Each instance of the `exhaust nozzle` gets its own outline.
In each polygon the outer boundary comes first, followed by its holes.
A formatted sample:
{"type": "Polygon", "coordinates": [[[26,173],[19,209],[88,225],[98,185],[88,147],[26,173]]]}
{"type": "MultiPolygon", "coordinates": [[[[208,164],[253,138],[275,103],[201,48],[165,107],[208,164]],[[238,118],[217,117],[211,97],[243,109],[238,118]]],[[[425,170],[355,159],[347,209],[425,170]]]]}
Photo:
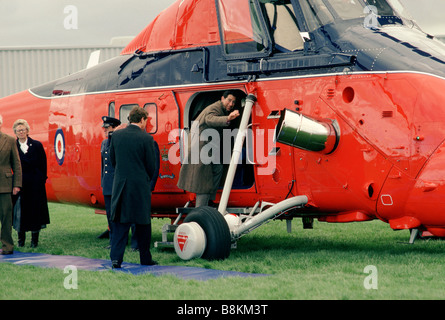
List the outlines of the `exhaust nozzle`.
{"type": "Polygon", "coordinates": [[[339,129],[336,121],[328,120],[320,121],[290,110],[284,108],[281,112],[279,121],[277,125],[275,135],[277,143],[278,142],[305,150],[317,152],[322,152],[326,154],[332,153],[337,147],[339,140],[339,129]]]}

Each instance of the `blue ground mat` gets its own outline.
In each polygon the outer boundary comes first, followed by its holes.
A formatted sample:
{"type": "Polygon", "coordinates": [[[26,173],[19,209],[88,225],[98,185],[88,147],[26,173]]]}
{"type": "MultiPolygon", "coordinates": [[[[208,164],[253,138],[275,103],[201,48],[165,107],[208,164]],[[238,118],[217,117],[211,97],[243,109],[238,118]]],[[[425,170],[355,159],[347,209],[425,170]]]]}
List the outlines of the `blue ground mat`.
{"type": "Polygon", "coordinates": [[[75,256],[63,256],[46,254],[14,251],[13,255],[0,255],[0,262],[6,262],[18,265],[30,265],[42,267],[49,267],[63,269],[70,264],[80,270],[101,271],[112,270],[118,272],[130,273],[136,275],[149,273],[156,276],[165,275],[173,275],[186,280],[200,280],[204,281],[224,277],[259,277],[268,276],[265,274],[255,274],[231,271],[208,269],[196,267],[174,266],[142,266],[138,264],[124,262],[121,269],[112,269],[110,260],[93,259],[75,256]]]}

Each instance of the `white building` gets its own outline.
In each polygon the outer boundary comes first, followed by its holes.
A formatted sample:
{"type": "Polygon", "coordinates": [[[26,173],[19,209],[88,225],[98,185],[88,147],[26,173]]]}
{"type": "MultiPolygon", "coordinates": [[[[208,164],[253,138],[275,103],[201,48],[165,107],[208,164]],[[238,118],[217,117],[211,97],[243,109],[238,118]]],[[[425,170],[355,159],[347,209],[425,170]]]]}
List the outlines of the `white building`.
{"type": "Polygon", "coordinates": [[[123,43],[116,43],[111,45],[103,46],[63,47],[56,46],[48,47],[0,47],[0,98],[71,74],[86,68],[90,58],[91,53],[100,50],[99,62],[105,61],[119,55],[125,46],[123,43]]]}

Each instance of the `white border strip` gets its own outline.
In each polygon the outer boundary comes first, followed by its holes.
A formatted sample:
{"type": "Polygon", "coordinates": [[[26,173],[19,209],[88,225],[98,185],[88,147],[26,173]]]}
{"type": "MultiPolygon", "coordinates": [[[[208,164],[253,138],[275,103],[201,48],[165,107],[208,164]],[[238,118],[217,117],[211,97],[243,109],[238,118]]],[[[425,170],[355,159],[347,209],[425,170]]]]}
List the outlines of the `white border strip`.
{"type": "MultiPolygon", "coordinates": [[[[160,90],[175,89],[210,86],[218,86],[238,84],[245,84],[249,81],[244,80],[242,81],[236,81],[214,82],[193,84],[181,85],[160,86],[156,87],[146,87],[127,89],[116,90],[100,91],[91,92],[49,97],[43,97],[33,92],[31,88],[27,92],[40,99],[48,100],[90,95],[94,95],[114,93],[131,92],[143,91],[160,90]]],[[[434,77],[440,79],[445,80],[445,77],[443,77],[429,73],[417,71],[373,71],[369,72],[361,71],[360,72],[342,73],[339,72],[314,75],[280,77],[256,80],[256,82],[261,82],[285,80],[300,79],[315,78],[335,76],[369,75],[376,74],[404,74],[404,73],[425,75],[434,77]]]]}

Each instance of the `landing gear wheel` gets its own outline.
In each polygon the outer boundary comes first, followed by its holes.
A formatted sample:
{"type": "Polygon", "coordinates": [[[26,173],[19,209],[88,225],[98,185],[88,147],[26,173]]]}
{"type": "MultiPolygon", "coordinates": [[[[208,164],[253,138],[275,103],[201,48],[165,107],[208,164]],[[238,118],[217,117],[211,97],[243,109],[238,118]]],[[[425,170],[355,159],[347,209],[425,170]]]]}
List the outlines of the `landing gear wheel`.
{"type": "MultiPolygon", "coordinates": [[[[188,223],[196,223],[203,231],[205,235],[205,248],[201,256],[203,259],[212,260],[221,260],[225,259],[230,255],[231,243],[231,238],[229,228],[223,216],[216,209],[209,207],[198,207],[190,212],[186,217],[182,225],[186,225],[188,223]]],[[[187,240],[188,234],[178,234],[186,229],[185,227],[181,228],[178,227],[177,232],[175,232],[175,250],[177,241],[182,241],[187,240]]],[[[181,243],[183,249],[187,244],[181,243]]],[[[176,251],[181,258],[181,254],[176,250],[176,251]]]]}

